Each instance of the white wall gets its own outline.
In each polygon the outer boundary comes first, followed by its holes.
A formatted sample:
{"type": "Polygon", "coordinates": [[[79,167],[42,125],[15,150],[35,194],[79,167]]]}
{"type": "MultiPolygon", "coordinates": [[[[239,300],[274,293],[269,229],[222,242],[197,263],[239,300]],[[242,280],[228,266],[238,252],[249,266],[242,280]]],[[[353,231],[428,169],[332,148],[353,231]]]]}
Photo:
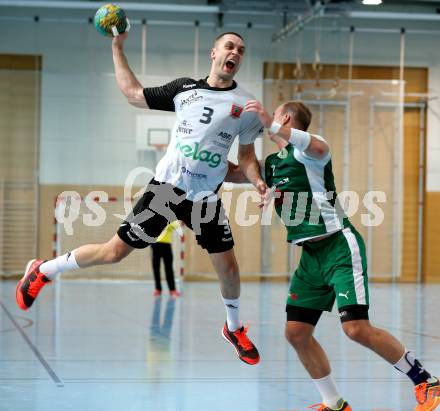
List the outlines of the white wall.
{"type": "MultiPolygon", "coordinates": [[[[128,172],[137,165],[135,146],[135,129],[137,109],[130,107],[117,88],[114,80],[111,55],[110,40],[99,35],[92,26],[85,24],[38,23],[2,21],[0,28],[0,53],[39,54],[43,56],[41,143],[41,184],[123,184],[128,172]]],[[[192,27],[156,26],[148,28],[147,65],[147,77],[141,76],[141,27],[134,25],[127,43],[126,52],[132,68],[146,86],[157,85],[180,76],[192,76],[194,32],[192,27]]],[[[428,116],[428,171],[427,186],[429,191],[440,191],[440,60],[438,50],[439,35],[407,35],[406,62],[408,66],[426,66],[430,68],[429,87],[436,99],[431,100],[428,116]]],[[[246,33],[249,54],[236,81],[253,92],[257,98],[262,99],[262,70],[264,61],[295,61],[298,36],[275,47],[269,40],[274,30],[235,30],[246,33]]],[[[399,65],[399,34],[356,34],[354,64],[399,65]]],[[[306,31],[303,37],[303,62],[313,62],[315,47],[319,45],[322,63],[346,63],[348,59],[348,33],[324,32],[319,41],[313,33],[306,31]]],[[[207,74],[209,67],[209,51],[212,40],[219,32],[212,28],[201,27],[199,76],[207,74]]],[[[366,22],[347,22],[341,25],[357,24],[365,26],[366,22]]],[[[177,21],[180,16],[167,16],[177,21]]],[[[402,23],[396,22],[394,27],[400,27],[402,23]]]]}

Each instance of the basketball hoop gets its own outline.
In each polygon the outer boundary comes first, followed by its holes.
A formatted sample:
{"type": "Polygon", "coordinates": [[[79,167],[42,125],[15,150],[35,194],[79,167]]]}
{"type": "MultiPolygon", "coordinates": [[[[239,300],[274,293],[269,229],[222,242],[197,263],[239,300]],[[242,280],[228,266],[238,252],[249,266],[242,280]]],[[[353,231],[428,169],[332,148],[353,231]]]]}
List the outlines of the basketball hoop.
{"type": "Polygon", "coordinates": [[[153,147],[156,154],[156,163],[158,163],[162,158],[165,154],[168,144],[159,143],[150,144],[152,145],[150,146],[153,147]]]}
{"type": "Polygon", "coordinates": [[[154,148],[157,152],[161,152],[165,151],[168,145],[166,144],[152,144],[152,148],[153,146],[154,148]]]}

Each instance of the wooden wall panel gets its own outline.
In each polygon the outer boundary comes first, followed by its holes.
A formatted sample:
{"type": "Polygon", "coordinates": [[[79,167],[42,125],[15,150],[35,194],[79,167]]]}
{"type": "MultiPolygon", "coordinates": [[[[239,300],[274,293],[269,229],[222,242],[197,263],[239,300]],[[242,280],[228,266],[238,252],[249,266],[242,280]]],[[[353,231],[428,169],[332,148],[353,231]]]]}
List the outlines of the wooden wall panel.
{"type": "Polygon", "coordinates": [[[424,225],[425,229],[424,238],[424,280],[429,283],[430,282],[440,283],[440,226],[439,221],[440,199],[440,192],[426,192],[425,215],[425,221],[424,225]]]}
{"type": "MultiPolygon", "coordinates": [[[[380,80],[384,80],[399,79],[399,67],[381,66],[364,66],[360,65],[353,67],[352,73],[353,79],[380,80]]],[[[428,87],[428,69],[420,67],[406,67],[404,71],[404,79],[406,82],[406,92],[413,93],[423,93],[427,91],[428,87]]],[[[283,72],[283,79],[295,79],[294,70],[296,65],[291,63],[264,63],[264,79],[273,79],[278,80],[283,72]],[[283,64],[283,70],[280,70],[280,64],[283,64]]],[[[339,79],[348,79],[348,65],[340,65],[337,67],[334,65],[324,65],[319,77],[322,79],[334,79],[337,71],[339,79]]],[[[311,64],[303,64],[304,75],[303,78],[310,80],[316,77],[311,64]]]]}
{"type": "Polygon", "coordinates": [[[26,71],[33,71],[31,70],[41,71],[42,67],[42,57],[37,55],[27,55],[5,54],[0,54],[0,69],[19,71],[23,70],[26,71]]]}
{"type": "Polygon", "coordinates": [[[36,173],[38,150],[39,128],[39,86],[40,78],[38,73],[27,71],[0,70],[0,178],[7,180],[33,180],[36,173]]]}
{"type": "MultiPolygon", "coordinates": [[[[53,238],[55,230],[54,221],[54,203],[58,195],[64,191],[76,191],[83,197],[92,191],[106,191],[110,197],[123,198],[123,187],[113,186],[56,185],[41,185],[40,190],[39,219],[40,223],[38,256],[45,259],[51,258],[53,253],[53,238]]],[[[243,227],[238,224],[236,214],[237,209],[236,205],[238,196],[243,193],[246,189],[233,189],[232,194],[232,205],[230,213],[230,221],[235,244],[235,251],[240,270],[243,278],[257,279],[256,274],[260,272],[260,227],[258,223],[248,227],[243,227]]],[[[216,276],[209,257],[208,253],[197,244],[195,237],[191,230],[186,229],[185,256],[185,268],[186,278],[190,280],[199,279],[209,279],[216,280],[216,276]]],[[[256,205],[249,200],[247,204],[246,219],[251,215],[260,215],[256,205]]],[[[114,226],[114,234],[119,227],[114,226]]],[[[285,262],[282,270],[286,270],[285,262]]]]}
{"type": "Polygon", "coordinates": [[[405,205],[404,210],[402,265],[402,281],[417,281],[418,243],[418,223],[419,212],[418,208],[419,184],[419,154],[420,132],[420,109],[405,109],[404,124],[404,161],[405,165],[404,172],[404,201],[405,205]]]}
{"type": "MultiPolygon", "coordinates": [[[[55,216],[54,214],[55,200],[63,191],[77,191],[83,198],[92,191],[104,191],[108,193],[109,197],[123,198],[123,187],[115,186],[102,186],[66,185],[40,185],[39,214],[39,228],[38,255],[40,258],[47,259],[52,257],[53,249],[53,236],[55,232],[54,220],[55,216]]],[[[115,227],[115,234],[117,229],[119,227],[115,227]]]]}
{"type": "Polygon", "coordinates": [[[0,195],[0,270],[0,274],[9,277],[21,272],[28,258],[35,254],[37,239],[37,191],[38,185],[36,178],[38,174],[40,101],[41,61],[41,56],[0,55],[0,191],[4,191],[0,195]]]}

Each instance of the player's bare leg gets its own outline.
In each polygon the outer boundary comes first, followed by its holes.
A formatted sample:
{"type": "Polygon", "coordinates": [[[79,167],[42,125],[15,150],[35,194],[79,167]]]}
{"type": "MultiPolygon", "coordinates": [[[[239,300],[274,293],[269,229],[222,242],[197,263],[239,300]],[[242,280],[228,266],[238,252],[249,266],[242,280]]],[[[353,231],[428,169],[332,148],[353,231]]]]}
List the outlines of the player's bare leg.
{"type": "Polygon", "coordinates": [[[82,246],[62,256],[46,262],[39,259],[35,259],[28,262],[23,278],[19,282],[16,289],[16,300],[19,307],[24,310],[30,308],[43,287],[48,284],[60,274],[65,271],[88,267],[90,266],[115,263],[120,261],[132,252],[133,248],[125,243],[116,235],[107,242],[99,244],[90,244],[82,246]]]}
{"type": "Polygon", "coordinates": [[[319,410],[329,411],[338,410],[351,411],[351,408],[347,402],[343,400],[338,392],[332,376],[330,364],[327,356],[324,350],[317,340],[313,336],[315,326],[304,322],[296,321],[287,321],[285,329],[285,337],[295,350],[301,362],[313,380],[323,399],[323,404],[317,404],[319,410]]]}
{"type": "Polygon", "coordinates": [[[211,260],[220,282],[220,287],[222,296],[227,299],[238,299],[240,295],[240,280],[239,269],[233,249],[227,251],[218,253],[213,253],[209,254],[211,260]]]}
{"type": "Polygon", "coordinates": [[[356,320],[343,323],[344,332],[353,340],[377,353],[380,356],[393,365],[397,369],[408,376],[413,382],[415,386],[415,393],[418,404],[414,411],[432,411],[436,409],[440,406],[440,384],[438,379],[425,370],[419,361],[394,337],[386,331],[373,326],[368,320],[356,320]]]}
{"type": "Polygon", "coordinates": [[[111,264],[119,262],[130,254],[135,249],[120,239],[118,235],[114,235],[108,242],[100,244],[90,244],[82,246],[75,250],[75,254],[76,260],[80,268],[83,268],[96,265],[111,264]]]}
{"type": "Polygon", "coordinates": [[[393,336],[384,330],[372,326],[368,320],[355,320],[342,323],[343,330],[348,337],[354,341],[372,350],[391,364],[395,364],[402,357],[405,352],[404,346],[393,336]]]}
{"type": "Polygon", "coordinates": [[[310,324],[296,321],[287,321],[285,329],[285,336],[288,341],[294,348],[297,353],[300,360],[303,365],[313,379],[323,378],[331,373],[331,369],[329,361],[323,349],[317,340],[313,336],[313,334],[315,327],[310,324]]]}

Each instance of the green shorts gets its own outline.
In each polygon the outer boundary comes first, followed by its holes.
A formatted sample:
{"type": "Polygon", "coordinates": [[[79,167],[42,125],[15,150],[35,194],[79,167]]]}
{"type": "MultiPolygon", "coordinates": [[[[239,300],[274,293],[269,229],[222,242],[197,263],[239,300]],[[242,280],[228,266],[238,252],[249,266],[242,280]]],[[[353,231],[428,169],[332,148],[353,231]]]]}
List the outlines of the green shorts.
{"type": "Polygon", "coordinates": [[[288,305],[324,311],[331,311],[336,298],[339,310],[345,306],[361,305],[368,306],[369,302],[366,253],[364,241],[361,236],[354,228],[350,227],[336,233],[322,240],[315,242],[304,242],[302,254],[299,265],[291,279],[287,304],[288,305]]]}

